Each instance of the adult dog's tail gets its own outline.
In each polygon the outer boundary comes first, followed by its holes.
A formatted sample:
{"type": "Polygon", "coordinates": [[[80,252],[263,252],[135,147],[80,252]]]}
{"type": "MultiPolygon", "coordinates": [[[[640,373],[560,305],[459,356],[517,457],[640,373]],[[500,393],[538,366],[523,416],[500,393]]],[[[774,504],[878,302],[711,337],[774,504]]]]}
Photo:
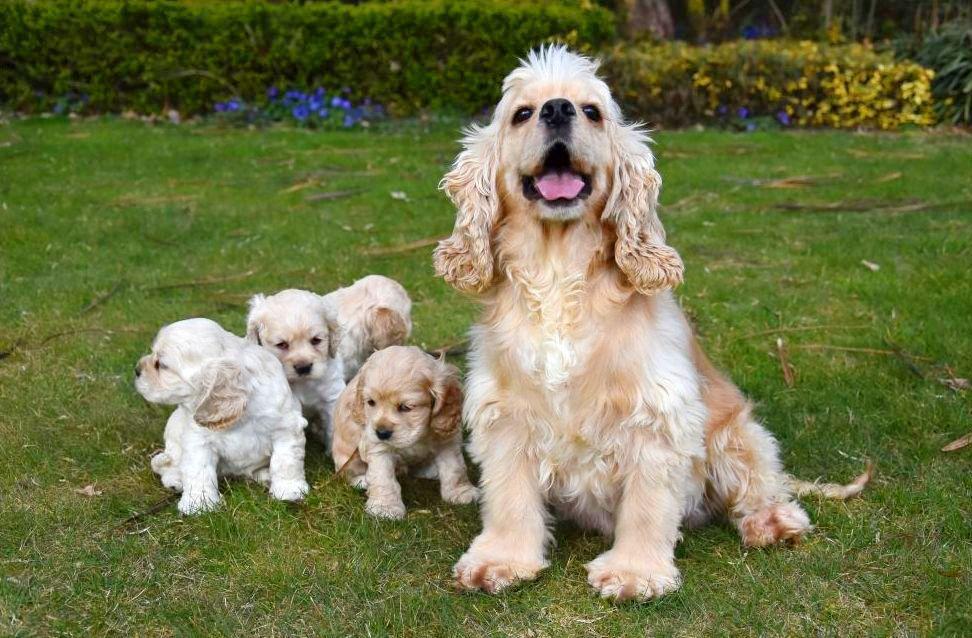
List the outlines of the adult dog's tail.
{"type": "Polygon", "coordinates": [[[860,494],[873,476],[874,463],[868,462],[864,472],[849,483],[844,484],[813,482],[801,480],[792,476],[788,476],[789,485],[793,493],[798,496],[803,496],[811,494],[818,494],[826,498],[844,500],[851,498],[860,494]]]}

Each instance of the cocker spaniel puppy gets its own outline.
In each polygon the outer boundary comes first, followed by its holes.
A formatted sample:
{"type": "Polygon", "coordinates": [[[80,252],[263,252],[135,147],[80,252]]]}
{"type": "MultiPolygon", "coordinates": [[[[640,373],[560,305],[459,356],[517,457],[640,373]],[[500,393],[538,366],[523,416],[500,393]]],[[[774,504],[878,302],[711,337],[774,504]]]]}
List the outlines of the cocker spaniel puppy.
{"type": "MultiPolygon", "coordinates": [[[[460,586],[494,592],[537,575],[547,564],[552,511],[613,538],[612,547],[586,565],[590,585],[602,596],[614,599],[650,599],[678,588],[681,579],[673,556],[681,524],[699,524],[716,515],[729,517],[747,546],[761,546],[799,537],[811,528],[808,516],[794,498],[794,485],[782,469],[776,440],[756,419],[741,392],[708,362],[671,291],[683,279],[682,259],[668,243],[655,209],[661,184],[644,130],[625,121],[593,61],[556,46],[534,52],[504,80],[501,99],[489,124],[468,130],[463,149],[441,185],[458,209],[453,235],[438,245],[433,258],[437,272],[459,290],[479,295],[485,310],[472,332],[464,412],[471,434],[469,450],[481,469],[483,529],[453,569],[460,586]]],[[[831,492],[844,496],[862,489],[865,476],[856,484],[831,492]]]]}
{"type": "Polygon", "coordinates": [[[406,514],[396,473],[415,468],[419,477],[439,479],[442,499],[457,504],[470,503],[478,497],[478,490],[469,482],[461,449],[462,439],[460,428],[462,393],[456,368],[413,347],[392,346],[372,354],[341,395],[336,411],[333,457],[337,469],[342,469],[351,485],[368,490],[366,512],[380,518],[401,519],[406,514]]]}
{"type": "Polygon", "coordinates": [[[337,352],[344,365],[345,380],[350,382],[367,358],[374,352],[393,345],[403,345],[412,332],[411,301],[405,289],[395,280],[379,275],[370,275],[356,281],[351,285],[325,295],[325,299],[335,307],[342,334],[337,352]]]}
{"type": "Polygon", "coordinates": [[[293,392],[303,407],[305,416],[311,419],[311,430],[328,447],[331,441],[334,406],[345,385],[343,362],[338,352],[341,335],[335,307],[321,296],[309,291],[289,289],[270,296],[256,295],[251,299],[246,332],[248,340],[264,348],[279,359],[293,392]]]}
{"type": "Polygon", "coordinates": [[[305,420],[277,361],[263,350],[228,332],[211,320],[196,318],[173,323],[161,329],[154,341],[151,353],[141,358],[136,367],[135,389],[149,402],[176,406],[165,427],[165,450],[152,458],[151,465],[165,486],[182,493],[178,506],[180,512],[187,515],[216,508],[221,501],[217,483],[219,476],[240,476],[268,484],[272,497],[287,501],[301,500],[308,490],[304,475],[305,420]]]}

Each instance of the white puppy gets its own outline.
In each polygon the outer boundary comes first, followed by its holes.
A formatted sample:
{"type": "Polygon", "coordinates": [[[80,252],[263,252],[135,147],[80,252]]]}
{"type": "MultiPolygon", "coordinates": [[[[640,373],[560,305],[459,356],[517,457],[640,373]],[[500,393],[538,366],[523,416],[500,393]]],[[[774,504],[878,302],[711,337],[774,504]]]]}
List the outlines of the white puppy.
{"type": "Polygon", "coordinates": [[[151,465],[165,486],[183,493],[177,509],[187,515],[216,508],[219,504],[218,476],[240,476],[268,484],[273,498],[289,501],[299,500],[309,491],[304,476],[305,419],[288,387],[278,362],[261,349],[226,331],[212,320],[197,318],[177,322],[162,328],[154,341],[151,353],[141,358],[136,367],[135,389],[149,402],[177,406],[168,421],[165,431],[165,450],[152,458],[151,465]]]}
{"type": "Polygon", "coordinates": [[[312,422],[312,430],[326,446],[330,446],[334,406],[345,385],[343,365],[337,353],[340,336],[335,308],[319,295],[309,291],[289,289],[270,296],[256,295],[250,301],[250,310],[247,320],[247,339],[273,354],[281,362],[292,391],[303,407],[305,416],[318,419],[312,422]]]}
{"type": "Polygon", "coordinates": [[[368,357],[374,352],[393,345],[403,345],[411,333],[412,325],[410,312],[412,303],[405,289],[397,282],[390,278],[378,275],[369,275],[348,286],[330,293],[324,298],[336,308],[338,322],[341,327],[342,335],[338,350],[338,356],[344,363],[345,381],[350,381],[355,375],[368,357]]]}

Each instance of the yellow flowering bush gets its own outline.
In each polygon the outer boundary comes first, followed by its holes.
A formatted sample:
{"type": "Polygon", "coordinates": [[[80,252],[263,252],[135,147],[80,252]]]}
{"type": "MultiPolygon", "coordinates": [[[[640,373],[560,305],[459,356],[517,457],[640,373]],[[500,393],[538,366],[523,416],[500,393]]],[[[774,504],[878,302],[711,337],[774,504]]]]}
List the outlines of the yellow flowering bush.
{"type": "Polygon", "coordinates": [[[605,55],[605,69],[629,115],[654,123],[677,125],[729,117],[772,116],[785,125],[814,127],[895,129],[903,125],[928,126],[935,122],[931,84],[934,72],[910,61],[897,61],[862,44],[838,46],[806,41],[762,41],[733,41],[715,46],[694,46],[683,43],[620,45],[605,55]]]}

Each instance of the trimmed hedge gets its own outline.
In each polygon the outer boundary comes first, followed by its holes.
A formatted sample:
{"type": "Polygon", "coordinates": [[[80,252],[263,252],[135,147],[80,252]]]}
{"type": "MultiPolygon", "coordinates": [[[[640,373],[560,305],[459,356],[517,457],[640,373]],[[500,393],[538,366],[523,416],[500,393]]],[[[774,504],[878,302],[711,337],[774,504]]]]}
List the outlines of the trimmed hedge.
{"type": "Polygon", "coordinates": [[[742,111],[753,116],[772,116],[787,124],[841,128],[867,127],[891,130],[903,125],[929,125],[935,122],[931,86],[934,72],[913,62],[898,61],[862,45],[828,46],[806,41],[742,41],[711,47],[694,47],[682,44],[618,46],[605,57],[605,70],[628,114],[654,124],[680,125],[729,117],[742,111]]]}
{"type": "Polygon", "coordinates": [[[501,79],[527,50],[546,40],[557,39],[582,48],[603,46],[616,34],[613,14],[590,3],[517,2],[510,0],[416,0],[349,5],[337,3],[275,4],[234,0],[216,3],[183,3],[166,0],[5,0],[0,3],[0,102],[25,111],[47,110],[64,94],[87,95],[87,110],[152,112],[171,107],[187,114],[209,111],[215,102],[234,95],[250,101],[262,97],[268,86],[347,88],[353,98],[369,97],[386,105],[396,115],[427,108],[474,112],[497,101],[501,79]]]}

